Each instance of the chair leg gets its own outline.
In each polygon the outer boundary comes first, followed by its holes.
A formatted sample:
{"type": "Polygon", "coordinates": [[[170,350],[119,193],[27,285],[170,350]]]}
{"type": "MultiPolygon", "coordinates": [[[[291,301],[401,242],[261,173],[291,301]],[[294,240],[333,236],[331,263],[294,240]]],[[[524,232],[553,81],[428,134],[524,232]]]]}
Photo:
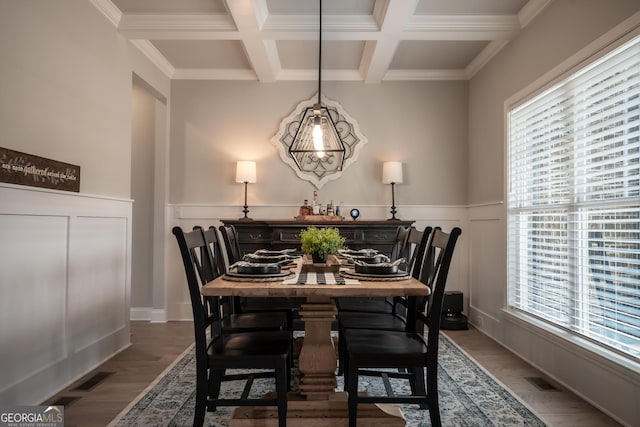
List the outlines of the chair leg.
{"type": "Polygon", "coordinates": [[[348,360],[348,354],[346,353],[346,349],[344,349],[345,351],[341,354],[343,354],[341,362],[344,379],[343,377],[343,391],[348,391],[349,377],[348,374],[347,376],[349,363],[348,360]]]}
{"type": "MultiPolygon", "coordinates": [[[[425,382],[424,368],[420,367],[415,367],[417,368],[413,368],[412,389],[412,394],[419,396],[423,396],[428,397],[426,389],[425,382]]],[[[422,403],[424,404],[420,404],[420,409],[426,409],[429,407],[427,403],[422,403]]]]}
{"type": "Polygon", "coordinates": [[[345,349],[344,332],[338,323],[338,370],[337,375],[344,375],[345,370],[344,367],[345,362],[344,359],[345,349]]]}
{"type": "Polygon", "coordinates": [[[193,427],[202,427],[204,423],[204,420],[207,407],[207,383],[206,378],[201,379],[203,380],[198,379],[196,386],[196,398],[194,416],[193,427]]]}
{"type": "Polygon", "coordinates": [[[347,378],[349,378],[349,381],[347,390],[348,394],[348,407],[349,427],[356,427],[357,423],[357,408],[358,378],[358,370],[357,366],[350,366],[353,365],[349,362],[345,369],[345,383],[347,378]]]}
{"type": "MultiPolygon", "coordinates": [[[[218,399],[221,388],[222,378],[225,373],[225,369],[212,369],[210,373],[209,384],[209,398],[214,400],[218,399]]],[[[215,405],[209,404],[208,411],[214,411],[218,408],[215,405]]]]}
{"type": "Polygon", "coordinates": [[[429,410],[432,427],[441,427],[441,421],[439,409],[438,384],[437,375],[437,365],[431,367],[427,367],[427,399],[429,410]]]}
{"type": "Polygon", "coordinates": [[[438,403],[436,397],[436,400],[435,405],[430,404],[429,411],[431,423],[432,427],[441,427],[441,421],[438,403]]]}
{"type": "Polygon", "coordinates": [[[278,413],[279,427],[286,427],[287,409],[287,395],[289,378],[288,371],[289,369],[287,360],[283,360],[276,368],[276,388],[278,403],[278,413]]]}

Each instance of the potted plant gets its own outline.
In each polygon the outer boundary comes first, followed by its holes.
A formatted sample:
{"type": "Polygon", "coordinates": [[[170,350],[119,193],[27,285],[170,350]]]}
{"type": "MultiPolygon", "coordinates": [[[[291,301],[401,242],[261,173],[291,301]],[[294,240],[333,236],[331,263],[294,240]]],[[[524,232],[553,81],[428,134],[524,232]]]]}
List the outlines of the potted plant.
{"type": "Polygon", "coordinates": [[[300,232],[301,244],[302,251],[306,254],[311,254],[314,263],[325,263],[329,254],[336,254],[338,250],[344,248],[345,238],[341,236],[337,228],[317,228],[312,226],[305,229],[300,232]]]}

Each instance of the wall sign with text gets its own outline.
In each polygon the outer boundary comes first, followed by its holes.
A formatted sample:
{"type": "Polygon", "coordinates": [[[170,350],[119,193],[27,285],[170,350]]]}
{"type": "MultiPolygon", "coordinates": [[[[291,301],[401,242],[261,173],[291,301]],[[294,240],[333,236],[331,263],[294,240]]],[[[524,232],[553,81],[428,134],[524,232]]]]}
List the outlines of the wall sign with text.
{"type": "Polygon", "coordinates": [[[20,152],[0,147],[0,182],[69,191],[79,192],[80,184],[80,167],[75,165],[20,152]]]}

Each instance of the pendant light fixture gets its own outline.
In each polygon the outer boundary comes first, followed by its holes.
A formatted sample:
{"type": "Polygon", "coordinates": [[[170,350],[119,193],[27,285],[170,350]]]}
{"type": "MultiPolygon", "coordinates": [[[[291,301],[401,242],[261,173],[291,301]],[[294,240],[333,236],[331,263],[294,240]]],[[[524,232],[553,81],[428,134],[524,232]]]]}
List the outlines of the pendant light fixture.
{"type": "Polygon", "coordinates": [[[312,107],[306,108],[301,120],[293,141],[289,147],[289,153],[300,170],[313,172],[319,169],[324,170],[341,171],[343,166],[345,154],[345,146],[340,137],[334,121],[329,110],[322,105],[321,96],[322,43],[322,0],[319,0],[319,31],[318,54],[318,92],[317,101],[312,107]]]}

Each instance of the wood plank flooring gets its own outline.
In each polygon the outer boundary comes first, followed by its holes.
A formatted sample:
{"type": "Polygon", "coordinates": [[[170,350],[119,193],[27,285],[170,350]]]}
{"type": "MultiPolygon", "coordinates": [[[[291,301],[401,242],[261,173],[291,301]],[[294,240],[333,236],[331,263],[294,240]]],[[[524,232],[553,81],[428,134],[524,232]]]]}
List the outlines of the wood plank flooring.
{"type": "MultiPolygon", "coordinates": [[[[65,427],[83,426],[105,426],[134,399],[193,342],[192,322],[153,323],[136,321],[131,323],[131,346],[44,403],[68,402],[65,406],[65,427]],[[76,389],[99,373],[106,373],[101,381],[96,384],[86,384],[88,390],[76,389]]],[[[585,427],[620,426],[616,422],[583,400],[544,377],[541,373],[474,328],[464,331],[445,331],[455,342],[525,402],[551,426],[566,427],[578,426],[585,427]],[[533,382],[526,378],[541,378],[558,389],[546,390],[533,382]]]]}

